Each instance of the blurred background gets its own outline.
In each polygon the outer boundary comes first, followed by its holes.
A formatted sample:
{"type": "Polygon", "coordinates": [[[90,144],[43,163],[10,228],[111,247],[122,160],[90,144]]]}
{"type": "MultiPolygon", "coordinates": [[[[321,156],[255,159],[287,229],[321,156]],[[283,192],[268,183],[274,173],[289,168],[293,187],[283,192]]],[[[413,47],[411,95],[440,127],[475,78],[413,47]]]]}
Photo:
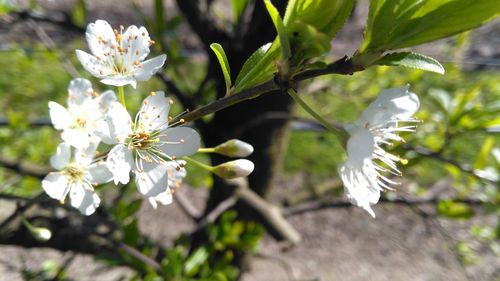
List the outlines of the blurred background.
{"type": "MultiPolygon", "coordinates": [[[[50,126],[47,103],[51,100],[65,105],[68,83],[74,76],[90,79],[98,91],[107,89],[83,70],[75,55],[75,49],[88,50],[84,35],[86,25],[98,19],[105,19],[113,26],[144,25],[156,42],[151,53],[168,55],[165,69],[148,82],[138,84],[137,92],[127,87],[127,99],[134,112],[149,91],[163,90],[177,99],[175,110],[179,112],[209,103],[224,94],[224,81],[217,61],[208,46],[215,41],[224,46],[234,75],[253,51],[277,35],[260,1],[216,0],[196,1],[150,0],[122,1],[66,0],[28,1],[0,0],[0,254],[0,280],[234,280],[409,280],[500,280],[500,211],[499,207],[500,147],[500,20],[495,20],[478,29],[416,48],[419,52],[437,58],[447,70],[444,75],[399,68],[374,67],[350,76],[330,75],[301,83],[299,92],[309,104],[327,119],[344,123],[353,122],[382,89],[407,85],[419,96],[422,105],[416,117],[422,121],[415,133],[402,134],[406,141],[386,149],[408,160],[395,192],[385,192],[382,201],[374,207],[376,220],[347,202],[337,172],[337,165],[345,159],[343,150],[334,138],[282,93],[270,93],[206,117],[193,124],[201,133],[206,146],[213,146],[234,136],[255,145],[255,152],[251,158],[257,168],[249,180],[251,190],[282,210],[281,215],[301,237],[301,242],[293,245],[244,202],[239,202],[213,220],[201,220],[229,197],[234,187],[202,170],[188,166],[188,177],[173,204],[154,210],[140,198],[133,185],[121,187],[106,186],[99,189],[103,202],[95,215],[84,217],[42,194],[40,180],[49,169],[48,160],[59,144],[59,133],[50,126]],[[43,243],[35,239],[23,221],[52,230],[52,239],[43,243]],[[143,257],[154,258],[165,273],[162,279],[155,273],[155,266],[143,257]]],[[[359,46],[368,10],[368,1],[358,1],[347,23],[332,42],[332,50],[323,60],[330,61],[354,53],[359,46]]],[[[228,159],[201,155],[195,159],[216,164],[228,159]]],[[[282,12],[287,1],[272,1],[282,12]]]]}

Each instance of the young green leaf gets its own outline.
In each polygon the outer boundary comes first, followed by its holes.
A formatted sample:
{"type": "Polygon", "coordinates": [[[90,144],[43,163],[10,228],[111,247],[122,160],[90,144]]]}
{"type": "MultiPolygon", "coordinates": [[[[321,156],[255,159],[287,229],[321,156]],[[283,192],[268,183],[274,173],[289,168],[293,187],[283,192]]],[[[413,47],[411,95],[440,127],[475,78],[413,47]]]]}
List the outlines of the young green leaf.
{"type": "Polygon", "coordinates": [[[237,23],[239,20],[245,9],[248,4],[249,0],[231,0],[232,16],[233,23],[237,23]]]}
{"type": "Polygon", "coordinates": [[[272,59],[279,53],[278,43],[276,40],[275,43],[268,43],[262,46],[253,53],[247,60],[244,64],[236,79],[235,86],[235,90],[239,91],[249,87],[265,81],[272,78],[275,69],[272,63],[272,59]]]}
{"type": "Polygon", "coordinates": [[[412,52],[400,52],[398,53],[391,53],[386,55],[379,60],[374,63],[378,65],[399,66],[417,69],[444,74],[445,71],[441,64],[436,60],[430,57],[420,54],[412,52]]]}
{"type": "Polygon", "coordinates": [[[496,0],[429,0],[425,1],[411,0],[371,0],[369,14],[365,31],[365,39],[360,48],[360,52],[400,49],[413,46],[454,35],[476,27],[500,14],[500,6],[496,0]]]}
{"type": "Polygon", "coordinates": [[[278,11],[273,5],[270,0],[264,0],[265,5],[270,16],[277,31],[280,42],[282,53],[282,57],[285,61],[286,60],[291,57],[291,52],[290,45],[285,28],[285,27],[278,11]]]}
{"type": "Polygon", "coordinates": [[[230,93],[231,84],[230,67],[225,53],[224,50],[220,44],[216,43],[211,43],[210,47],[214,52],[221,66],[222,71],[224,76],[226,87],[226,95],[230,93]]]}

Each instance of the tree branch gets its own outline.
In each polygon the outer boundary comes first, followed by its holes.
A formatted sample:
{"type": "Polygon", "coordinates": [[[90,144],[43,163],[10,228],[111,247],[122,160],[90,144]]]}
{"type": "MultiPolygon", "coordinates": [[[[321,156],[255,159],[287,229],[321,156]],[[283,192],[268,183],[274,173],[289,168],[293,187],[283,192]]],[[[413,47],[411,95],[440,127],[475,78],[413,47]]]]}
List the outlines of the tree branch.
{"type": "Polygon", "coordinates": [[[350,75],[357,71],[361,71],[363,69],[352,64],[348,57],[344,57],[330,64],[324,68],[320,69],[307,70],[299,73],[293,76],[290,81],[281,81],[281,78],[276,77],[265,82],[248,89],[243,90],[210,103],[173,120],[173,122],[179,121],[181,118],[188,122],[201,118],[201,117],[218,111],[245,100],[256,98],[260,95],[265,93],[280,89],[285,91],[293,86],[297,82],[328,74],[337,74],[350,75]]]}
{"type": "MultiPolygon", "coordinates": [[[[305,203],[295,206],[287,208],[283,210],[283,216],[288,217],[308,212],[314,211],[318,211],[323,209],[332,208],[347,208],[354,207],[349,200],[341,199],[330,202],[317,201],[313,201],[305,203]]],[[[429,198],[414,198],[410,199],[404,198],[399,198],[391,200],[385,198],[381,198],[378,204],[385,203],[389,203],[408,206],[411,206],[427,204],[435,204],[448,199],[429,198]]],[[[462,199],[456,198],[458,199],[449,199],[455,202],[463,203],[471,205],[479,205],[483,203],[481,200],[477,199],[470,198],[462,199]]]]}

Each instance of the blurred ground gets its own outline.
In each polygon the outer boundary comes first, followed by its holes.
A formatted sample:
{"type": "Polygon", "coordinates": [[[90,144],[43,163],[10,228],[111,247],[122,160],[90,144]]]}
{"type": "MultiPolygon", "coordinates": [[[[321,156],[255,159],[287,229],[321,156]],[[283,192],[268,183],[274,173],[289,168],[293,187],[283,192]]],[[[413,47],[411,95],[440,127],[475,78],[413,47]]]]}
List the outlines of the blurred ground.
{"type": "MultiPolygon", "coordinates": [[[[303,236],[303,242],[290,249],[266,236],[262,242],[260,254],[253,260],[251,269],[244,277],[243,281],[320,280],[430,280],[478,280],[500,280],[500,258],[494,256],[490,249],[478,247],[481,257],[477,264],[463,267],[454,250],[457,241],[468,237],[468,228],[475,222],[488,223],[492,218],[479,215],[471,221],[463,222],[423,217],[409,207],[385,205],[374,208],[378,219],[372,219],[362,210],[355,208],[328,209],[294,216],[289,220],[303,236]]],[[[166,245],[180,233],[189,231],[195,226],[176,204],[161,208],[155,211],[145,204],[140,214],[141,230],[166,245]]],[[[36,270],[47,260],[62,262],[73,254],[46,249],[27,249],[11,246],[0,246],[0,280],[23,280],[19,272],[23,269],[36,270]]],[[[90,256],[76,255],[69,268],[69,276],[79,281],[110,281],[130,276],[130,271],[125,268],[108,269],[97,263],[90,256]]],[[[472,43],[466,54],[467,61],[486,59],[489,63],[500,56],[499,41],[500,23],[493,24],[474,32],[472,43]]],[[[125,1],[89,1],[90,19],[105,18],[116,25],[140,22],[139,18],[133,15],[125,1]]],[[[337,55],[352,54],[361,38],[362,23],[367,10],[360,7],[348,25],[334,42],[333,53],[337,55]]],[[[0,45],[15,41],[36,40],[36,35],[25,26],[0,23],[0,45]]],[[[281,202],[284,193],[299,189],[300,180],[288,179],[279,181],[272,197],[273,202],[281,202]]],[[[49,24],[42,24],[53,40],[63,44],[69,37],[73,38],[81,35],[58,29],[49,24]]],[[[438,58],[442,57],[448,41],[444,40],[436,44],[422,46],[423,52],[438,58]]],[[[207,191],[184,188],[182,192],[186,192],[200,207],[207,191]]],[[[70,6],[72,1],[47,1],[47,5],[62,10],[70,6]]],[[[185,42],[187,48],[197,49],[197,39],[186,35],[185,42]]],[[[172,1],[167,1],[168,14],[176,13],[172,1]]],[[[146,11],[151,11],[149,1],[138,1],[146,11]]],[[[0,214],[7,214],[8,205],[0,206],[0,214]]],[[[431,213],[433,208],[423,207],[431,213]]]]}

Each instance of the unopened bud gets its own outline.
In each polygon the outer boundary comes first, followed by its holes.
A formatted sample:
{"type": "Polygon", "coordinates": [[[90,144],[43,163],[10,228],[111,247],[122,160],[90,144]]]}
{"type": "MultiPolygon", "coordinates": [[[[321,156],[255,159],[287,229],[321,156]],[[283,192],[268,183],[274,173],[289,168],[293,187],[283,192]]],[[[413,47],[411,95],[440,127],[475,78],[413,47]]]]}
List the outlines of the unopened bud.
{"type": "Polygon", "coordinates": [[[24,218],[23,222],[27,229],[28,229],[35,239],[36,239],[43,242],[47,241],[50,239],[51,239],[52,234],[50,230],[46,228],[42,227],[36,227],[32,225],[26,220],[24,218]]]}
{"type": "Polygon", "coordinates": [[[212,172],[222,178],[231,179],[248,176],[254,169],[254,163],[246,159],[237,159],[239,160],[230,161],[219,165],[214,167],[213,168],[212,172]]]}
{"type": "Polygon", "coordinates": [[[215,147],[214,152],[220,154],[225,155],[231,157],[246,157],[253,153],[254,149],[252,145],[243,141],[236,139],[231,139],[215,147]]]}

